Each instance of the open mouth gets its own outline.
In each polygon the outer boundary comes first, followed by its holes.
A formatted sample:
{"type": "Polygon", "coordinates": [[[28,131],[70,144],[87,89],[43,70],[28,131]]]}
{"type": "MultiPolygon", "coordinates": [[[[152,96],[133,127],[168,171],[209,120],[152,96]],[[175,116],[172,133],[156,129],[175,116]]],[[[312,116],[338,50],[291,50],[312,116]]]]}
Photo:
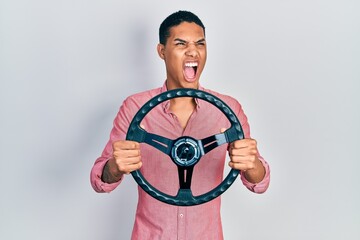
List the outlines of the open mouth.
{"type": "Polygon", "coordinates": [[[185,63],[184,71],[185,77],[186,79],[190,80],[195,79],[198,66],[198,63],[196,62],[189,62],[185,63]]]}

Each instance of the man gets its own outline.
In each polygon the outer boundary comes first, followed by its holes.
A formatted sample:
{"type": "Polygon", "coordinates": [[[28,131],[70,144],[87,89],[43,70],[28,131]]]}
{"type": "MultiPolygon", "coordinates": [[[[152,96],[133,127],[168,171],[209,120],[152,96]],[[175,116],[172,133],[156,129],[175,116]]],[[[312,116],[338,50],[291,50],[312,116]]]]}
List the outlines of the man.
{"type": "MultiPolygon", "coordinates": [[[[91,172],[91,182],[94,189],[98,192],[109,192],[115,189],[120,183],[124,176],[135,170],[140,169],[144,176],[154,187],[169,195],[176,195],[179,185],[176,166],[166,155],[148,145],[124,140],[131,120],[141,106],[153,97],[168,90],[183,88],[199,89],[215,95],[227,103],[240,120],[245,135],[245,139],[235,141],[228,146],[223,145],[204,155],[194,169],[191,190],[195,196],[205,193],[217,186],[222,181],[225,158],[227,151],[230,157],[229,167],[241,170],[241,179],[244,185],[253,192],[262,193],[268,188],[270,177],[269,166],[259,154],[256,141],[250,138],[250,132],[247,119],[240,105],[234,98],[203,88],[199,83],[200,76],[204,68],[207,56],[207,51],[205,35],[205,27],[199,18],[191,12],[180,11],[172,14],[165,19],[161,25],[159,32],[160,42],[157,47],[158,55],[164,60],[166,68],[166,81],[162,87],[133,95],[127,98],[122,105],[114,121],[114,126],[111,132],[109,140],[101,156],[96,161],[91,172]]],[[[188,207],[173,206],[161,202],[151,197],[139,188],[139,197],[132,237],[134,239],[223,239],[223,235],[220,214],[220,197],[204,204],[188,207]]],[[[231,126],[224,115],[209,103],[198,99],[183,97],[169,100],[162,103],[149,112],[142,122],[142,126],[146,131],[155,133],[170,139],[176,139],[181,136],[191,136],[197,139],[202,139],[223,130],[231,126]]]]}

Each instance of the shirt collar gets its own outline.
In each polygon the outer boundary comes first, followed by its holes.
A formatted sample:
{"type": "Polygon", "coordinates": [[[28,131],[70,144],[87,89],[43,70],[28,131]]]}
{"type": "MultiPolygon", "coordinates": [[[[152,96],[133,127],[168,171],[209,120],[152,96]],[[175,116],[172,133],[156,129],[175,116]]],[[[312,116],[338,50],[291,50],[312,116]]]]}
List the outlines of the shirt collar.
{"type": "MultiPolygon", "coordinates": [[[[161,104],[163,109],[165,113],[169,113],[170,101],[171,100],[167,100],[167,101],[162,102],[162,104],[161,104]]],[[[196,105],[196,109],[199,109],[201,106],[201,100],[200,102],[198,98],[195,98],[196,105]]],[[[163,93],[167,91],[166,81],[165,81],[162,87],[160,92],[163,93]]],[[[199,83],[199,87],[198,90],[204,90],[204,89],[199,83]]]]}

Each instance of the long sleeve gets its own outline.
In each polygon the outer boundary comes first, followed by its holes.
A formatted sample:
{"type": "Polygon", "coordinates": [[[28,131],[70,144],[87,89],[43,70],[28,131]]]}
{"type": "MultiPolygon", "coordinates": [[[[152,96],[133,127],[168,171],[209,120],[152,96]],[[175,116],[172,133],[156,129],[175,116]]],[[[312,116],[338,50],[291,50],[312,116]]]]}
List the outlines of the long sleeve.
{"type": "MultiPolygon", "coordinates": [[[[258,183],[252,183],[247,180],[243,174],[241,174],[241,179],[244,185],[245,186],[251,191],[257,193],[264,193],[267,189],[269,187],[270,179],[270,169],[269,165],[259,153],[258,157],[259,159],[262,163],[265,169],[265,175],[262,181],[258,183]]],[[[244,112],[240,104],[238,103],[236,108],[237,110],[236,112],[243,129],[245,138],[250,138],[250,125],[249,125],[247,117],[244,112]]]]}
{"type": "Polygon", "coordinates": [[[109,184],[102,181],[101,178],[104,166],[112,155],[113,150],[112,146],[113,142],[120,140],[125,140],[127,130],[129,125],[132,118],[132,112],[128,109],[134,109],[134,106],[130,107],[128,105],[133,105],[129,99],[126,99],[120,108],[115,118],[113,123],[113,127],[110,134],[110,138],[107,143],[100,157],[96,159],[91,171],[90,176],[91,185],[96,192],[110,192],[113,190],[121,183],[122,179],[115,183],[109,184]]]}

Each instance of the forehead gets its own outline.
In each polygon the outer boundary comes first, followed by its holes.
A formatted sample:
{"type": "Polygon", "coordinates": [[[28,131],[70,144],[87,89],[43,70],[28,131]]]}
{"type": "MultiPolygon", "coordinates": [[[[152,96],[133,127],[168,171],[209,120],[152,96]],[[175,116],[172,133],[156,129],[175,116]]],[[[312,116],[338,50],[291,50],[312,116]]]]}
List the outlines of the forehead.
{"type": "Polygon", "coordinates": [[[170,30],[170,34],[169,39],[173,39],[177,38],[189,41],[193,41],[205,38],[203,28],[195,23],[184,22],[180,24],[171,28],[170,30]]]}

